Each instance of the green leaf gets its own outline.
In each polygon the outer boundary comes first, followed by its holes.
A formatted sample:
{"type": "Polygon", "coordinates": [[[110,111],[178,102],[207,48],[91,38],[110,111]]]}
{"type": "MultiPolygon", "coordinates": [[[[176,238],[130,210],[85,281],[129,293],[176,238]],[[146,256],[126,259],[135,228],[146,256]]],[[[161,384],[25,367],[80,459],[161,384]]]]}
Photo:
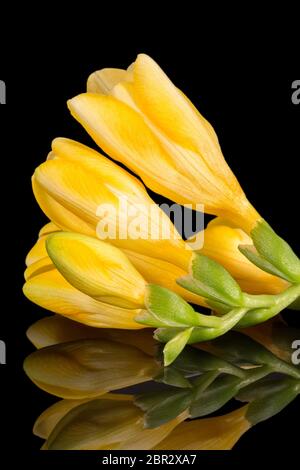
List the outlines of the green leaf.
{"type": "Polygon", "coordinates": [[[192,400],[192,392],[189,390],[177,391],[179,390],[166,390],[168,391],[157,392],[154,394],[151,392],[138,396],[134,403],[144,411],[146,411],[144,418],[144,424],[146,428],[155,428],[175,418],[188,408],[192,400]],[[155,395],[155,398],[152,396],[155,395]]]}
{"type": "Polygon", "coordinates": [[[154,284],[148,285],[145,305],[153,317],[157,318],[162,323],[166,326],[180,327],[181,326],[198,326],[200,323],[199,316],[187,302],[178,295],[170,290],[154,284]]]}
{"type": "Polygon", "coordinates": [[[153,378],[156,382],[162,383],[173,386],[181,388],[191,388],[192,386],[191,384],[179,370],[176,370],[173,366],[171,367],[162,367],[158,375],[153,378]]]}
{"type": "Polygon", "coordinates": [[[204,390],[200,397],[192,403],[189,410],[190,412],[191,418],[195,418],[204,416],[214,412],[218,410],[232,398],[233,398],[239,389],[239,386],[241,379],[233,376],[223,376],[218,378],[205,390],[204,390]]]}
{"type": "Polygon", "coordinates": [[[171,364],[181,352],[183,350],[189,339],[193,330],[193,327],[184,330],[179,333],[172,339],[168,342],[164,348],[164,365],[167,366],[171,364]]]}
{"type": "Polygon", "coordinates": [[[267,394],[257,399],[250,403],[247,410],[246,417],[248,421],[254,425],[260,422],[270,418],[278,413],[288,405],[298,395],[300,390],[298,385],[294,384],[290,384],[283,388],[283,389],[272,394],[267,394]]]}
{"type": "Polygon", "coordinates": [[[192,262],[191,275],[180,278],[176,281],[179,285],[193,292],[209,299],[233,306],[242,306],[243,299],[241,290],[238,284],[223,266],[211,259],[201,254],[196,254],[194,257],[192,262]]]}
{"type": "Polygon", "coordinates": [[[285,274],[287,279],[291,282],[300,283],[300,261],[289,245],[280,237],[273,230],[265,220],[260,220],[251,232],[251,237],[256,248],[260,255],[268,261],[280,271],[285,274]]]}
{"type": "Polygon", "coordinates": [[[272,264],[268,261],[260,256],[253,245],[239,245],[238,248],[241,253],[251,262],[258,267],[264,271],[284,279],[289,280],[285,274],[278,269],[272,264]]]}

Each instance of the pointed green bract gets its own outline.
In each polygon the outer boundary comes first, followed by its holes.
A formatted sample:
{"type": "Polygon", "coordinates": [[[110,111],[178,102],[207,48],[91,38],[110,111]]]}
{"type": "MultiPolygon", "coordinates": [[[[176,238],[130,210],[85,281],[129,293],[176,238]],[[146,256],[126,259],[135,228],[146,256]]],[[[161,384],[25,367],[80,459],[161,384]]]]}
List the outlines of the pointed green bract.
{"type": "Polygon", "coordinates": [[[211,259],[201,254],[197,254],[193,258],[190,275],[179,278],[176,282],[181,286],[197,294],[216,301],[233,306],[242,306],[243,304],[242,292],[238,284],[223,266],[211,259]]]}
{"type": "Polygon", "coordinates": [[[145,301],[146,308],[151,314],[165,325],[177,327],[182,326],[199,326],[199,316],[189,304],[183,299],[180,296],[166,288],[153,284],[147,286],[147,293],[145,301]]]}
{"type": "Polygon", "coordinates": [[[186,329],[177,334],[176,336],[167,343],[164,349],[164,365],[167,366],[171,364],[181,352],[182,351],[189,340],[193,330],[193,327],[186,329]]]}
{"type": "Polygon", "coordinates": [[[157,382],[163,383],[167,385],[171,385],[175,387],[182,388],[191,388],[192,386],[190,382],[185,377],[181,372],[173,367],[162,367],[158,375],[153,378],[157,382]]]}
{"type": "Polygon", "coordinates": [[[233,398],[239,389],[239,385],[241,379],[233,376],[224,376],[216,379],[207,389],[203,391],[199,398],[192,403],[190,407],[190,414],[192,418],[202,417],[208,414],[212,413],[220,408],[232,398],[233,398]]]}
{"type": "Polygon", "coordinates": [[[300,261],[289,245],[280,237],[273,230],[265,220],[260,220],[251,232],[251,236],[255,247],[260,255],[273,265],[281,272],[285,274],[286,278],[291,282],[300,283],[300,261]]]}
{"type": "Polygon", "coordinates": [[[183,390],[171,390],[173,389],[159,392],[151,392],[138,396],[135,401],[135,404],[145,412],[144,419],[144,426],[147,428],[155,428],[175,418],[189,407],[193,397],[191,389],[183,390]]]}
{"type": "Polygon", "coordinates": [[[241,253],[251,262],[264,271],[279,277],[286,280],[289,280],[287,276],[281,271],[268,261],[260,256],[253,245],[239,245],[238,248],[241,253]]]}
{"type": "Polygon", "coordinates": [[[286,379],[286,386],[282,388],[282,390],[275,392],[277,393],[266,392],[265,395],[261,396],[250,403],[247,410],[246,417],[249,422],[254,425],[271,417],[278,413],[283,409],[291,402],[293,401],[300,392],[300,383],[295,381],[291,381],[290,379],[286,379]]]}

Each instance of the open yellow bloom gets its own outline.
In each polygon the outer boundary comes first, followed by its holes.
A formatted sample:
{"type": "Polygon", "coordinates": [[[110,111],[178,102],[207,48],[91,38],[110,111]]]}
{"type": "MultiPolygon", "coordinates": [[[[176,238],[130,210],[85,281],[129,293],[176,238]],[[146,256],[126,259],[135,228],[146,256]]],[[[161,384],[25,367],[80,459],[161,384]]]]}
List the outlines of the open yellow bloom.
{"type": "Polygon", "coordinates": [[[80,399],[96,397],[112,390],[116,390],[151,380],[158,372],[159,366],[154,359],[137,348],[132,346],[102,339],[83,339],[75,341],[53,345],[36,351],[26,358],[24,365],[24,370],[31,380],[41,389],[56,396],[69,399],[80,399]]]}
{"type": "Polygon", "coordinates": [[[152,190],[182,204],[191,203],[194,207],[198,204],[205,204],[205,212],[223,217],[237,224],[248,232],[255,226],[260,217],[246,197],[237,180],[224,159],[216,134],[211,126],[194,107],[181,91],[176,88],[160,68],[148,55],[140,54],[128,70],[106,69],[96,72],[88,78],[88,93],[82,94],[67,102],[71,113],[83,126],[101,148],[115,159],[123,163],[141,177],[152,190]]]}
{"type": "Polygon", "coordinates": [[[243,291],[253,294],[276,294],[286,289],[289,284],[282,279],[266,272],[262,270],[249,261],[238,249],[238,245],[251,245],[253,240],[241,229],[232,226],[228,226],[224,220],[217,218],[210,222],[204,232],[204,245],[198,252],[203,254],[223,265],[240,285],[243,291]]]}
{"type": "Polygon", "coordinates": [[[230,450],[247,430],[251,427],[251,423],[245,417],[247,409],[247,405],[237,410],[222,416],[204,418],[182,423],[177,427],[161,442],[154,448],[157,450],[230,450]]]}
{"type": "Polygon", "coordinates": [[[187,270],[191,258],[192,252],[180,236],[168,217],[150,198],[141,182],[107,158],[87,147],[71,140],[61,138],[53,140],[52,149],[47,160],[36,169],[32,179],[34,194],[41,208],[53,223],[63,230],[72,231],[107,240],[120,248],[131,250],[172,263],[187,270]]]}
{"type": "Polygon", "coordinates": [[[187,414],[183,413],[179,416],[165,424],[154,429],[145,429],[143,425],[143,412],[138,408],[129,400],[109,400],[100,398],[80,405],[70,411],[65,419],[61,419],[48,438],[46,443],[43,448],[49,450],[102,450],[106,449],[123,450],[135,450],[152,449],[160,442],[181,422],[187,418],[187,414]]]}

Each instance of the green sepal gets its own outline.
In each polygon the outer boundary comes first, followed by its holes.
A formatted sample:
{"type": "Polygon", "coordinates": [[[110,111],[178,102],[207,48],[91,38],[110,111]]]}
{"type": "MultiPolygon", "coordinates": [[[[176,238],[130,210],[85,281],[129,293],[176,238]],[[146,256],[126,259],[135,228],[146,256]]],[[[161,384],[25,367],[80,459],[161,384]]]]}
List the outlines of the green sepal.
{"type": "Polygon", "coordinates": [[[204,416],[214,412],[220,409],[224,405],[232,398],[233,398],[239,389],[239,386],[241,379],[233,376],[221,376],[216,379],[201,395],[197,400],[194,400],[189,409],[191,418],[196,418],[204,416]]]}
{"type": "Polygon", "coordinates": [[[281,390],[274,393],[267,393],[259,398],[256,399],[250,403],[247,410],[246,415],[247,420],[253,425],[270,418],[281,411],[283,409],[291,402],[293,401],[300,392],[300,383],[295,381],[289,380],[286,384],[281,390]]]}
{"type": "Polygon", "coordinates": [[[167,366],[171,364],[182,351],[188,342],[193,331],[193,327],[191,327],[180,332],[166,344],[163,351],[164,355],[164,365],[167,366]]]}
{"type": "Polygon", "coordinates": [[[175,418],[188,408],[191,403],[193,395],[191,390],[166,390],[158,392],[149,392],[136,397],[135,404],[145,412],[144,417],[144,424],[145,428],[156,428],[175,418]]]}
{"type": "Polygon", "coordinates": [[[213,382],[219,375],[219,371],[214,371],[212,370],[201,375],[194,379],[192,383],[193,383],[194,392],[193,397],[193,402],[199,400],[202,395],[204,392],[213,382]]]}
{"type": "Polygon", "coordinates": [[[262,345],[249,337],[241,333],[230,331],[225,335],[214,340],[211,344],[212,351],[223,359],[234,364],[243,365],[268,365],[272,371],[289,375],[299,379],[300,377],[299,371],[292,365],[280,359],[262,345]]]}
{"type": "Polygon", "coordinates": [[[136,322],[152,327],[156,328],[161,327],[165,327],[166,325],[155,316],[153,314],[146,310],[141,310],[141,311],[134,319],[136,322]]]}
{"type": "Polygon", "coordinates": [[[192,262],[190,275],[177,279],[177,283],[181,286],[197,294],[212,300],[233,306],[243,306],[243,301],[242,292],[239,285],[222,265],[202,254],[195,254],[192,262]]]}
{"type": "Polygon", "coordinates": [[[300,260],[289,245],[280,237],[273,230],[265,220],[260,220],[251,232],[251,236],[255,247],[261,256],[267,260],[281,272],[285,274],[286,278],[291,282],[296,283],[300,283],[300,260]]]}
{"type": "Polygon", "coordinates": [[[239,250],[250,262],[258,267],[264,271],[268,273],[284,279],[289,280],[286,275],[278,269],[272,264],[268,261],[260,256],[256,249],[253,245],[239,245],[238,248],[239,250]]]}
{"type": "MultiPolygon", "coordinates": [[[[175,293],[168,289],[154,284],[149,284],[147,288],[147,293],[145,301],[145,305],[152,317],[157,319],[159,323],[165,326],[177,327],[186,326],[199,326],[201,323],[201,317],[185,300],[175,293]]],[[[156,326],[160,326],[158,323],[156,326]]]]}
{"type": "Polygon", "coordinates": [[[184,350],[176,359],[173,363],[171,367],[180,371],[186,376],[190,375],[191,376],[208,372],[215,371],[219,373],[224,373],[241,377],[245,376],[244,375],[243,371],[238,367],[216,356],[209,352],[189,346],[187,346],[184,350]]]}
{"type": "Polygon", "coordinates": [[[160,371],[153,379],[154,381],[179,388],[191,388],[192,386],[190,382],[185,377],[181,372],[172,366],[170,367],[162,367],[160,371]]]}
{"type": "Polygon", "coordinates": [[[268,375],[240,389],[235,398],[239,401],[248,403],[258,399],[261,399],[269,395],[274,395],[279,392],[286,388],[288,379],[288,385],[290,381],[288,378],[278,378],[278,376],[268,375]]]}

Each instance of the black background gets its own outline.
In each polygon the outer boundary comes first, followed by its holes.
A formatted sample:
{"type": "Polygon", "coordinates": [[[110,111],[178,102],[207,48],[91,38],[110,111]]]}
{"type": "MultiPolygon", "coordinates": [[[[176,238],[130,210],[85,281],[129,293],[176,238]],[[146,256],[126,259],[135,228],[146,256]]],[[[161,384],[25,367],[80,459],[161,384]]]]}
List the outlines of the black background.
{"type": "MultiPolygon", "coordinates": [[[[268,40],[263,47],[250,45],[247,49],[238,45],[239,37],[226,47],[221,37],[212,47],[209,37],[202,37],[200,28],[188,36],[177,24],[159,36],[156,23],[146,32],[143,27],[125,26],[122,30],[113,23],[113,16],[101,16],[88,27],[93,15],[93,10],[82,21],[87,29],[82,30],[82,24],[59,21],[59,15],[50,23],[41,21],[33,27],[25,24],[14,41],[15,29],[2,38],[0,77],[7,84],[7,105],[0,106],[2,217],[1,267],[2,271],[0,338],[7,343],[7,366],[0,366],[1,400],[1,448],[9,452],[10,458],[21,457],[25,462],[34,461],[41,443],[32,434],[31,429],[35,419],[54,399],[40,391],[27,379],[22,370],[22,361],[34,349],[25,336],[26,328],[46,313],[24,298],[21,291],[25,256],[37,237],[37,232],[46,220],[35,201],[31,191],[30,178],[35,167],[44,160],[50,148],[51,140],[59,136],[74,138],[95,148],[93,143],[76,121],[71,118],[65,104],[67,99],[85,90],[86,79],[91,72],[104,67],[127,67],[140,51],[151,55],[213,125],[218,134],[225,157],[254,206],[298,252],[299,178],[298,165],[300,149],[299,133],[300,107],[291,103],[291,83],[299,77],[295,68],[286,70],[284,61],[270,62],[268,40]]],[[[279,450],[283,454],[296,448],[297,434],[295,427],[299,405],[299,399],[277,416],[249,431],[237,444],[233,459],[240,462],[247,455],[271,454],[279,450]]],[[[295,319],[297,312],[285,314],[291,324],[300,324],[295,319]]]]}

